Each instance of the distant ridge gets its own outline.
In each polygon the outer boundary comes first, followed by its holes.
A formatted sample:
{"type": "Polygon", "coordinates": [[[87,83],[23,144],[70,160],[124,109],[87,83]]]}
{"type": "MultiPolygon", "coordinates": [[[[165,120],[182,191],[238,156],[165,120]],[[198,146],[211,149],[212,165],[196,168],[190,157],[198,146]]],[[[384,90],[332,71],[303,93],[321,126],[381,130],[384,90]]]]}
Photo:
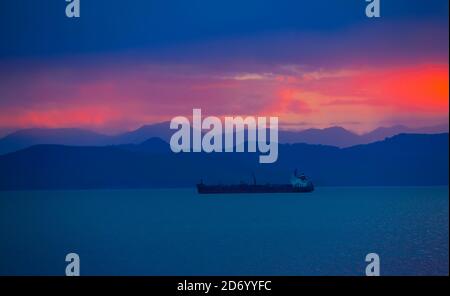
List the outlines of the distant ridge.
{"type": "Polygon", "coordinates": [[[150,125],[145,125],[133,131],[122,133],[116,136],[111,136],[111,144],[137,144],[145,141],[150,138],[156,138],[154,137],[160,138],[167,142],[168,142],[174,130],[170,130],[170,122],[162,122],[150,125]]]}
{"type": "Polygon", "coordinates": [[[358,135],[347,130],[341,127],[328,127],[330,128],[318,129],[308,129],[301,131],[280,131],[279,135],[279,139],[280,143],[303,143],[314,144],[327,145],[341,147],[345,147],[355,145],[362,143],[358,135]]]}
{"type": "Polygon", "coordinates": [[[179,187],[191,187],[202,178],[207,183],[236,183],[242,180],[249,180],[252,172],[256,173],[258,182],[282,183],[288,181],[293,169],[297,168],[311,177],[316,186],[423,186],[448,185],[449,169],[449,156],[448,133],[442,134],[401,134],[378,142],[353,146],[349,148],[339,148],[331,146],[303,144],[281,144],[279,148],[279,158],[275,164],[259,164],[256,153],[172,153],[168,144],[160,139],[154,138],[141,144],[134,144],[97,147],[83,147],[52,145],[38,145],[16,152],[0,156],[0,190],[73,189],[146,188],[179,187]]]}
{"type": "Polygon", "coordinates": [[[83,129],[67,128],[43,128],[25,129],[14,132],[0,139],[0,155],[16,151],[36,145],[45,144],[54,144],[76,146],[100,146],[130,144],[137,144],[145,141],[151,138],[157,137],[167,141],[170,137],[169,122],[164,122],[152,125],[147,125],[133,131],[110,136],[83,129]]]}
{"type": "Polygon", "coordinates": [[[78,146],[96,146],[107,145],[109,141],[109,137],[105,135],[99,134],[88,130],[72,128],[59,128],[55,129],[39,128],[35,128],[31,129],[25,129],[14,132],[0,139],[0,154],[3,154],[15,151],[35,145],[44,144],[54,144],[78,146]]]}
{"type": "Polygon", "coordinates": [[[397,125],[389,127],[380,127],[372,131],[361,136],[363,143],[369,143],[377,141],[400,134],[405,133],[414,134],[428,134],[447,133],[449,132],[449,128],[448,124],[443,124],[439,125],[419,128],[411,128],[401,125],[397,125]]]}
{"type": "MultiPolygon", "coordinates": [[[[16,151],[36,145],[43,144],[55,144],[77,146],[99,146],[133,144],[139,144],[151,138],[161,138],[168,143],[173,132],[169,127],[170,122],[162,122],[151,125],[145,125],[133,131],[123,133],[116,135],[105,135],[83,129],[67,128],[61,128],[49,129],[41,128],[20,130],[10,134],[0,140],[0,155],[16,151]]],[[[321,129],[309,129],[298,131],[279,130],[279,143],[302,143],[326,145],[341,147],[349,147],[354,145],[363,144],[379,141],[392,136],[403,133],[424,133],[428,134],[448,132],[448,124],[414,129],[399,125],[390,127],[381,127],[363,135],[359,135],[338,126],[321,129]]]]}

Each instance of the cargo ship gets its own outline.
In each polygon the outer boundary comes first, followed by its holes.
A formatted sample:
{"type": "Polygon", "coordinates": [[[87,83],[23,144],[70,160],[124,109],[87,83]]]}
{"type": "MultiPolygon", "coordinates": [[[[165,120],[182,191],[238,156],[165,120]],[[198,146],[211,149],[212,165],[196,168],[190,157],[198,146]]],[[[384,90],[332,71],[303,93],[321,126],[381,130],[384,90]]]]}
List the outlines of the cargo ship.
{"type": "Polygon", "coordinates": [[[197,186],[197,190],[199,194],[229,194],[252,193],[305,193],[314,191],[314,186],[312,182],[303,174],[298,175],[296,170],[290,179],[290,184],[257,184],[255,176],[253,174],[253,184],[242,183],[238,184],[226,185],[205,185],[202,180],[197,186]]]}

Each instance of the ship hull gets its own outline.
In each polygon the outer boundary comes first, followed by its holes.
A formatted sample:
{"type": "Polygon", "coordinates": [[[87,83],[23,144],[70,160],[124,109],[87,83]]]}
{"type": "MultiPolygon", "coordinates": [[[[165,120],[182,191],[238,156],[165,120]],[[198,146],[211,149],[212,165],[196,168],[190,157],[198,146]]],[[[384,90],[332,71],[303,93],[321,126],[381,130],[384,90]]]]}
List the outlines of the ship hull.
{"type": "Polygon", "coordinates": [[[308,186],[302,187],[294,187],[290,184],[268,185],[249,185],[245,184],[239,185],[211,185],[197,184],[197,190],[199,194],[233,194],[262,193],[305,193],[314,191],[314,187],[312,184],[308,186]]]}

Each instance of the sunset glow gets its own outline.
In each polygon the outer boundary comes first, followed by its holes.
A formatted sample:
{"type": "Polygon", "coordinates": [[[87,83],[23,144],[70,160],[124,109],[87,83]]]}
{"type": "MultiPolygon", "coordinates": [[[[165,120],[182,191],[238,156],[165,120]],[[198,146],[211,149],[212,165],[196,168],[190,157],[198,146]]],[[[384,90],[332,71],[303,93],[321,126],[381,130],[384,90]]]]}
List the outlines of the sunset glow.
{"type": "Polygon", "coordinates": [[[0,125],[23,127],[89,127],[107,132],[131,129],[144,124],[170,120],[173,116],[190,114],[193,107],[201,108],[211,115],[222,116],[228,114],[246,115],[263,114],[280,116],[281,125],[289,124],[291,128],[301,121],[297,129],[338,125],[357,130],[366,130],[375,127],[391,116],[410,118],[438,118],[437,123],[448,115],[448,85],[449,73],[447,64],[427,64],[399,67],[381,67],[311,71],[303,73],[277,73],[278,67],[271,69],[270,74],[249,72],[245,74],[209,73],[193,67],[182,73],[175,71],[161,74],[153,65],[134,67],[109,68],[107,72],[100,69],[67,69],[61,82],[61,69],[51,69],[37,73],[29,72],[19,74],[23,80],[1,85],[2,93],[14,95],[17,99],[2,103],[0,125]],[[88,75],[91,79],[76,79],[88,75]]]}
{"type": "MultiPolygon", "coordinates": [[[[207,18],[203,15],[186,19],[183,26],[170,26],[171,22],[153,15],[166,26],[148,26],[134,22],[136,18],[129,16],[127,33],[99,25],[94,18],[84,18],[91,26],[75,27],[73,35],[63,34],[55,28],[40,29],[40,35],[54,34],[52,45],[40,40],[24,46],[17,37],[7,39],[0,54],[0,130],[14,130],[33,127],[81,127],[107,133],[115,133],[134,129],[146,124],[168,121],[175,116],[188,116],[194,108],[200,108],[207,114],[222,117],[226,115],[278,116],[281,128],[298,129],[340,126],[356,132],[364,132],[382,126],[403,125],[414,127],[441,125],[448,122],[449,101],[448,16],[437,8],[433,19],[424,14],[417,20],[417,12],[424,4],[417,2],[409,7],[414,18],[404,16],[394,2],[384,5],[399,14],[380,22],[368,22],[365,17],[336,4],[333,9],[342,12],[337,15],[329,14],[325,23],[309,16],[319,14],[323,6],[312,2],[293,11],[284,9],[277,14],[269,9],[263,17],[252,9],[236,18],[216,10],[219,19],[207,18]],[[196,27],[196,18],[210,25],[206,31],[196,27]],[[271,18],[267,28],[258,28],[258,20],[271,18]],[[257,18],[251,22],[245,22],[249,13],[257,18]]],[[[27,31],[21,32],[30,38],[35,35],[27,31]]],[[[165,15],[171,11],[163,6],[165,15]]],[[[144,22],[152,19],[140,18],[144,22]]],[[[178,14],[175,24],[180,21],[178,14]]]]}

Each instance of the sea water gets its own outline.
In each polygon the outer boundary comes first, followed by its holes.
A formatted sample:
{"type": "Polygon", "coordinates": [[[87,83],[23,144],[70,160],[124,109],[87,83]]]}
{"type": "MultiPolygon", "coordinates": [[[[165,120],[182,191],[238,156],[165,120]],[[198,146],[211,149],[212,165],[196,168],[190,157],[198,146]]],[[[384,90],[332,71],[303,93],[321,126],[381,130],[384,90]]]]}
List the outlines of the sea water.
{"type": "Polygon", "coordinates": [[[58,191],[28,191],[0,192],[0,275],[65,275],[65,255],[72,252],[79,254],[81,275],[365,275],[365,255],[376,252],[380,257],[381,275],[449,275],[449,187],[318,187],[314,193],[299,194],[198,195],[194,189],[58,191]]]}

